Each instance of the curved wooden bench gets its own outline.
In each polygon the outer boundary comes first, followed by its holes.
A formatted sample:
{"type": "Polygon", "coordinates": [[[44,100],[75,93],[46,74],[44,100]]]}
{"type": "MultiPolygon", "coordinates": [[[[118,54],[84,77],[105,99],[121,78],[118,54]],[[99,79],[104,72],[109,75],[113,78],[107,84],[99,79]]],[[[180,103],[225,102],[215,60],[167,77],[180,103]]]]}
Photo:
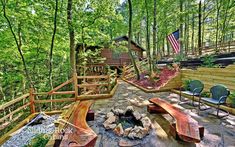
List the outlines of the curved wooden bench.
{"type": "Polygon", "coordinates": [[[93,103],[95,101],[91,100],[87,100],[85,101],[80,101],[79,105],[76,107],[75,108],[75,109],[69,120],[69,122],[65,128],[65,130],[67,129],[71,129],[72,131],[65,131],[63,138],[60,144],[61,147],[75,146],[78,147],[80,146],[85,147],[90,147],[95,146],[95,144],[97,137],[96,133],[89,127],[86,121],[86,117],[90,107],[93,103]]]}
{"type": "Polygon", "coordinates": [[[158,112],[162,113],[162,112],[170,114],[175,120],[176,122],[170,127],[173,127],[175,129],[177,137],[184,141],[189,142],[199,143],[202,137],[203,137],[204,129],[204,128],[199,126],[197,121],[193,119],[190,115],[188,115],[178,108],[174,106],[166,101],[159,98],[152,98],[148,100],[153,103],[155,106],[155,108],[152,107],[154,106],[149,106],[147,111],[154,110],[156,111],[154,112],[158,112]]]}

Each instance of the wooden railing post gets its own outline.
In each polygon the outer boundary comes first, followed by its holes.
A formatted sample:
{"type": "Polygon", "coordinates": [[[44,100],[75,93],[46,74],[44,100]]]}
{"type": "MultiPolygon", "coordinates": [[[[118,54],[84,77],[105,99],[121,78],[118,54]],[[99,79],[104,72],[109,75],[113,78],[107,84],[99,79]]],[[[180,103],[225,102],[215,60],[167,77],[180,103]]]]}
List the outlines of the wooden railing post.
{"type": "Polygon", "coordinates": [[[111,82],[110,78],[111,74],[110,75],[110,70],[108,70],[108,91],[110,94],[111,86],[110,82],[111,82]]]}
{"type": "Polygon", "coordinates": [[[34,89],[32,88],[30,88],[29,95],[30,93],[29,97],[30,101],[30,110],[31,114],[35,113],[35,100],[34,89]]]}
{"type": "Polygon", "coordinates": [[[115,80],[115,84],[117,84],[117,80],[118,76],[117,69],[115,69],[115,77],[116,75],[115,80]]]}
{"type": "Polygon", "coordinates": [[[75,100],[77,100],[78,94],[78,82],[77,75],[76,71],[73,75],[74,80],[73,78],[74,84],[75,98],[75,100]]]}

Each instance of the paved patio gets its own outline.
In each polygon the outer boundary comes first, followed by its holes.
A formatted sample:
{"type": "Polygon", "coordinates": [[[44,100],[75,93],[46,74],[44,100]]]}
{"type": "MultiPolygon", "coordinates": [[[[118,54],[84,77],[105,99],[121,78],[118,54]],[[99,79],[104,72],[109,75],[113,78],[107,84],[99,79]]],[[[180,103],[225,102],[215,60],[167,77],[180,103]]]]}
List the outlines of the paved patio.
{"type": "Polygon", "coordinates": [[[205,111],[200,112],[200,115],[198,115],[197,107],[193,107],[186,103],[187,104],[178,105],[178,95],[173,94],[169,92],[153,93],[146,93],[133,86],[122,81],[119,81],[119,85],[117,90],[113,98],[104,100],[100,100],[95,102],[91,109],[95,110],[95,121],[88,122],[90,125],[98,135],[98,138],[96,143],[96,147],[114,147],[119,146],[119,142],[125,143],[130,146],[143,147],[157,147],[155,146],[168,147],[184,146],[191,147],[195,146],[206,147],[216,147],[222,146],[231,147],[235,145],[235,116],[230,115],[223,120],[218,119],[213,113],[215,112],[215,109],[212,109],[205,111]],[[205,133],[204,138],[201,142],[197,144],[187,143],[180,141],[175,140],[169,133],[169,122],[174,120],[167,114],[161,115],[153,114],[149,114],[147,111],[146,106],[136,106],[135,103],[138,99],[142,104],[148,104],[148,99],[154,97],[159,97],[164,99],[186,112],[199,122],[199,126],[200,125],[205,127],[205,133]],[[148,136],[141,140],[132,140],[117,136],[111,131],[106,131],[103,126],[103,122],[105,121],[105,115],[113,108],[117,108],[124,109],[131,104],[134,108],[134,109],[142,113],[145,113],[151,120],[154,127],[148,136]]]}

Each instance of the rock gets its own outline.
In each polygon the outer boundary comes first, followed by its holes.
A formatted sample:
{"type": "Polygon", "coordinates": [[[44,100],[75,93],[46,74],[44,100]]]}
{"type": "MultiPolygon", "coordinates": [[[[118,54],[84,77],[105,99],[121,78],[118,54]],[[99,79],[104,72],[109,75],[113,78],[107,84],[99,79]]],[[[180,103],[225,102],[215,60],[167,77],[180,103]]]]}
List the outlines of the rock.
{"type": "Polygon", "coordinates": [[[141,119],[141,115],[138,111],[134,111],[133,113],[133,117],[134,116],[136,120],[140,120],[141,119]]]}
{"type": "Polygon", "coordinates": [[[127,127],[124,131],[124,136],[128,136],[128,135],[132,129],[132,127],[128,128],[127,127]]]}
{"type": "Polygon", "coordinates": [[[108,118],[114,116],[114,113],[112,112],[108,112],[106,116],[106,118],[108,118]]]}
{"type": "Polygon", "coordinates": [[[146,114],[141,114],[141,118],[143,118],[147,116],[146,114]]]}
{"type": "Polygon", "coordinates": [[[111,124],[115,122],[116,120],[116,116],[114,115],[110,116],[104,123],[109,124],[111,124]]]}
{"type": "Polygon", "coordinates": [[[153,89],[153,87],[151,86],[147,86],[147,89],[153,89]]]}
{"type": "Polygon", "coordinates": [[[136,106],[139,107],[141,106],[139,102],[140,101],[134,100],[136,99],[132,99],[128,101],[131,103],[131,104],[136,106]]]}
{"type": "Polygon", "coordinates": [[[148,79],[150,77],[147,75],[143,77],[146,79],[148,79]]]}
{"type": "Polygon", "coordinates": [[[130,147],[135,146],[141,143],[138,141],[132,141],[121,139],[119,142],[119,146],[122,147],[130,147]]]}
{"type": "Polygon", "coordinates": [[[106,130],[110,130],[111,129],[112,130],[113,129],[118,125],[114,124],[103,123],[104,126],[106,130]]]}
{"type": "Polygon", "coordinates": [[[123,128],[120,122],[117,127],[114,129],[114,133],[119,136],[121,136],[125,133],[124,132],[123,128]]]}
{"type": "Polygon", "coordinates": [[[131,106],[127,106],[126,111],[132,111],[133,113],[134,109],[132,106],[131,106]]]}
{"type": "Polygon", "coordinates": [[[150,129],[151,125],[151,120],[147,117],[145,117],[141,119],[141,121],[143,125],[144,128],[149,129],[150,129]]]}
{"type": "Polygon", "coordinates": [[[138,126],[135,126],[130,132],[128,135],[129,138],[132,139],[138,138],[141,139],[147,135],[148,133],[148,129],[138,126]]]}
{"type": "Polygon", "coordinates": [[[131,106],[127,106],[125,113],[126,116],[127,114],[127,116],[132,114],[134,112],[134,108],[131,106]]]}
{"type": "Polygon", "coordinates": [[[116,115],[124,115],[124,111],[120,109],[112,109],[111,111],[116,115]]]}
{"type": "Polygon", "coordinates": [[[139,97],[137,98],[141,101],[143,101],[145,100],[141,97],[139,97]]]}

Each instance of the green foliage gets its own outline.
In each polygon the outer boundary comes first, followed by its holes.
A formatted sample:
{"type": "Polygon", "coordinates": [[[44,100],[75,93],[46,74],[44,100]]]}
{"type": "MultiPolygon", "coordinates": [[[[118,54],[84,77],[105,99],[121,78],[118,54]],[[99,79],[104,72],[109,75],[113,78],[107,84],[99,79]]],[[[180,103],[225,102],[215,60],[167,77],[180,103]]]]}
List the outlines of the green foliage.
{"type": "Polygon", "coordinates": [[[214,63],[215,59],[213,55],[206,55],[205,58],[204,56],[202,60],[203,62],[202,66],[205,67],[211,68],[216,67],[217,67],[214,63]]]}
{"type": "Polygon", "coordinates": [[[128,42],[126,41],[119,41],[121,42],[116,43],[118,42],[112,42],[110,46],[109,47],[113,52],[118,53],[128,52],[128,47],[127,49],[128,42]]]}
{"type": "Polygon", "coordinates": [[[183,86],[184,90],[190,90],[189,87],[189,85],[192,80],[190,79],[186,80],[183,81],[183,86]]]}
{"type": "Polygon", "coordinates": [[[45,147],[48,141],[49,141],[49,137],[47,135],[43,134],[40,134],[38,135],[34,138],[32,139],[30,144],[25,146],[26,147],[45,147]]]}
{"type": "Polygon", "coordinates": [[[174,59],[174,63],[175,62],[185,61],[186,59],[185,55],[181,54],[177,54],[174,59]]]}
{"type": "Polygon", "coordinates": [[[229,103],[233,106],[231,107],[235,107],[235,91],[231,92],[228,98],[229,103]]]}
{"type": "Polygon", "coordinates": [[[209,98],[210,96],[210,92],[203,91],[201,94],[201,97],[205,97],[209,98]]]}

